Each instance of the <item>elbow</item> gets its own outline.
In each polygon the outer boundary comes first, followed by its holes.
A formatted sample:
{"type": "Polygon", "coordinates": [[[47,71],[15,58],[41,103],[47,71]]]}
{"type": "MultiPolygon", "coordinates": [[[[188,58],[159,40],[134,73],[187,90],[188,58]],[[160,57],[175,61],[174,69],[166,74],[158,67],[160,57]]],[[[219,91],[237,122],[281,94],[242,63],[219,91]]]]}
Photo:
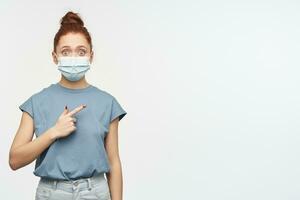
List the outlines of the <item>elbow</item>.
{"type": "Polygon", "coordinates": [[[18,167],[15,157],[12,152],[11,152],[9,156],[9,164],[10,168],[14,171],[18,169],[19,169],[19,165],[18,167]]]}
{"type": "Polygon", "coordinates": [[[116,158],[118,159],[114,159],[110,161],[110,166],[111,170],[120,170],[121,166],[121,162],[120,159],[116,158]]]}
{"type": "Polygon", "coordinates": [[[10,161],[9,160],[9,165],[12,170],[15,171],[19,168],[18,167],[10,161]]]}

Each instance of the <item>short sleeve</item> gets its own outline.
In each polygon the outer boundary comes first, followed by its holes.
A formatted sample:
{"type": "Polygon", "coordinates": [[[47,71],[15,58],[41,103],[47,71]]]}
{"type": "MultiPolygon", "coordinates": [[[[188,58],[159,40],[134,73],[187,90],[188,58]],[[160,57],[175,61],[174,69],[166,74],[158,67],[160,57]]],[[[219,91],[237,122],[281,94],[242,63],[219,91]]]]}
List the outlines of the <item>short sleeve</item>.
{"type": "Polygon", "coordinates": [[[119,117],[119,122],[127,113],[122,107],[117,100],[113,97],[112,100],[111,109],[110,122],[112,122],[115,118],[119,117]]]}
{"type": "Polygon", "coordinates": [[[24,102],[19,106],[19,109],[23,112],[27,112],[33,119],[34,117],[33,108],[32,97],[32,96],[30,97],[24,102]]]}

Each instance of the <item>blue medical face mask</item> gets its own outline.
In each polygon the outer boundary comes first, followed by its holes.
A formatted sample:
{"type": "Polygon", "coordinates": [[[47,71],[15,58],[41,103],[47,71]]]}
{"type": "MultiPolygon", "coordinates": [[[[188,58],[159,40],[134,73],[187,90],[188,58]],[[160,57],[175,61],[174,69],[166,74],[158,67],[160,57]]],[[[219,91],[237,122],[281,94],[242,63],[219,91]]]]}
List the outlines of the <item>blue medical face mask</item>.
{"type": "Polygon", "coordinates": [[[58,57],[58,69],[67,80],[72,81],[77,81],[81,79],[90,68],[90,66],[89,57],[85,56],[80,56],[76,57],[70,56],[60,56],[62,57],[58,57]]]}

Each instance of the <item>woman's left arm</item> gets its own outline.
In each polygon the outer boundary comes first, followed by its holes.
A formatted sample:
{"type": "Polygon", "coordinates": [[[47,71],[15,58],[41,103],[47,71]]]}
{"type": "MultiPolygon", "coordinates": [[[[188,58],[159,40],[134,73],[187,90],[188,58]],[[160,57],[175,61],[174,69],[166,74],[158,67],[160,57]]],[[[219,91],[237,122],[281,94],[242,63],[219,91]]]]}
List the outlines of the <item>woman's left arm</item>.
{"type": "Polygon", "coordinates": [[[110,190],[111,198],[113,200],[122,200],[123,192],[123,187],[122,168],[119,154],[118,141],[118,127],[119,121],[118,116],[117,118],[113,120],[110,124],[109,131],[106,137],[105,142],[105,147],[107,152],[111,170],[109,171],[111,172],[107,173],[107,178],[110,190]]]}

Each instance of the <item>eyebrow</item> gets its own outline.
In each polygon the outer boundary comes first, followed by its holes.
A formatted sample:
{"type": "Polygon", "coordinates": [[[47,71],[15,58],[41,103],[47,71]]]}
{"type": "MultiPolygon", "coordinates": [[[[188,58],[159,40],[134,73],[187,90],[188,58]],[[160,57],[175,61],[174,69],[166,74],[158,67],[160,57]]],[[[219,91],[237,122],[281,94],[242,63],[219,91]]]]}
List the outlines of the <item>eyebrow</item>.
{"type": "Polygon", "coordinates": [[[86,48],[86,49],[88,48],[83,45],[81,45],[76,48],[82,47],[86,48]]]}
{"type": "MultiPolygon", "coordinates": [[[[84,47],[86,49],[88,48],[83,45],[80,45],[76,48],[84,47]]],[[[61,49],[66,48],[70,48],[70,46],[62,46],[61,49]]]]}

